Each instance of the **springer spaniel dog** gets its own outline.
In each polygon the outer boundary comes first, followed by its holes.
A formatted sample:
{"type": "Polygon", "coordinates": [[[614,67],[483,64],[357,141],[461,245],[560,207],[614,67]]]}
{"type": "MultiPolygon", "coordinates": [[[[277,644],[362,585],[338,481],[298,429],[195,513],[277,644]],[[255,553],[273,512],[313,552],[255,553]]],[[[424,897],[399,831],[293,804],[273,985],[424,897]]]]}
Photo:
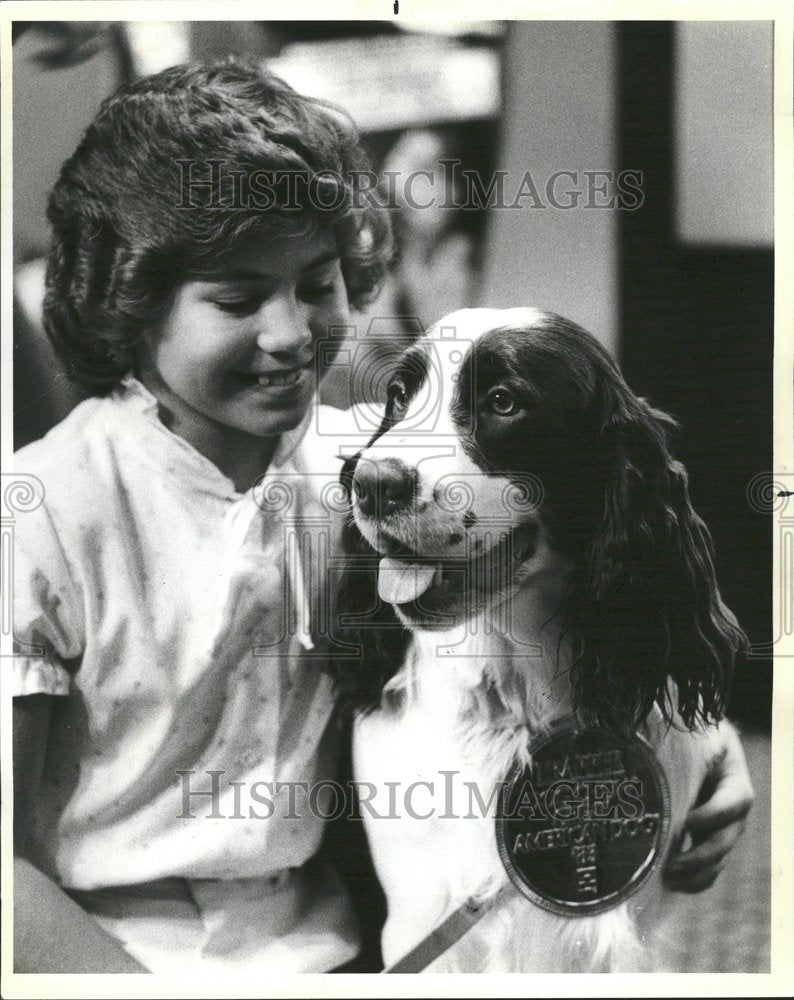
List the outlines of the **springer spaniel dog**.
{"type": "Polygon", "coordinates": [[[374,440],[344,468],[352,512],[346,530],[347,563],[340,596],[354,653],[336,670],[341,696],[355,708],[354,771],[372,857],[389,906],[382,944],[385,963],[395,971],[644,971],[665,969],[661,867],[721,747],[720,719],[735,658],[746,640],[716,588],[710,534],[689,503],[686,472],[667,450],[674,421],[633,394],[606,350],[585,330],[558,315],[523,308],[463,310],[449,315],[406,351],[389,384],[386,411],[374,440]],[[504,811],[528,790],[518,813],[504,811]]]}

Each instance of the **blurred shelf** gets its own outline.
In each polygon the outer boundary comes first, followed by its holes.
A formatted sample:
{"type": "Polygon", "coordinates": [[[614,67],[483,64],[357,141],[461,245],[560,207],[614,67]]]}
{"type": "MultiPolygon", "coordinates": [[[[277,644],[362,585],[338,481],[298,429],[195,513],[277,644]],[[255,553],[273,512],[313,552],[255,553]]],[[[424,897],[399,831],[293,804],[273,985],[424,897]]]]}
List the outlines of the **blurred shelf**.
{"type": "Polygon", "coordinates": [[[301,93],[337,103],[347,110],[363,132],[377,132],[416,126],[496,118],[501,108],[499,51],[492,45],[465,44],[449,38],[426,35],[399,35],[294,44],[285,48],[278,57],[267,60],[266,65],[301,93]]]}

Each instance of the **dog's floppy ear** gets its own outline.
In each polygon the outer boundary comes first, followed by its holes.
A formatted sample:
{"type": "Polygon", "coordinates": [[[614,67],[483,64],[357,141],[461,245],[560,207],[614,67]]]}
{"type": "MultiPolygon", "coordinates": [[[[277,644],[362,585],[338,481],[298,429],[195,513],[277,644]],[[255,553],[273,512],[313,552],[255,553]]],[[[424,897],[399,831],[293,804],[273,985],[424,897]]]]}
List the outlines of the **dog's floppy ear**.
{"type": "Polygon", "coordinates": [[[634,730],[657,702],[670,720],[676,711],[689,728],[721,717],[736,656],[747,643],[733,616],[720,599],[714,570],[712,542],[707,528],[690,504],[685,468],[668,453],[668,432],[676,426],[673,419],[634,396],[621,380],[610,387],[608,402],[601,421],[601,449],[604,490],[604,516],[570,588],[569,620],[578,648],[572,681],[578,710],[585,719],[625,734],[634,730]],[[671,704],[670,679],[677,687],[677,704],[671,704]]]}
{"type": "MultiPolygon", "coordinates": [[[[334,681],[339,704],[343,711],[369,711],[380,706],[383,688],[401,666],[409,635],[391,605],[382,601],[378,594],[378,568],[381,555],[370,546],[359,531],[351,511],[345,518],[342,535],[345,563],[336,593],[334,634],[345,647],[341,654],[335,654],[330,662],[330,672],[334,681]]],[[[346,459],[340,478],[349,499],[352,494],[352,480],[359,455],[346,459]]]]}

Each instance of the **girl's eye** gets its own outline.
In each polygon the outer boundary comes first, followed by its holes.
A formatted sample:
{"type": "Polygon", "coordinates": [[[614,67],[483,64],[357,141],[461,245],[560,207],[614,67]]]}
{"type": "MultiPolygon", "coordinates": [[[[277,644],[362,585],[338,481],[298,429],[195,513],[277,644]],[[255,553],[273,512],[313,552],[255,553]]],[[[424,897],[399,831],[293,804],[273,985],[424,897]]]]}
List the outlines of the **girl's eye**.
{"type": "Polygon", "coordinates": [[[317,284],[307,286],[303,291],[303,297],[306,299],[321,299],[333,292],[336,287],[336,283],[332,281],[324,281],[317,284]]]}
{"type": "Polygon", "coordinates": [[[225,313],[238,316],[245,316],[253,314],[259,308],[260,300],[252,298],[244,298],[246,299],[222,300],[215,300],[214,305],[220,310],[225,313]]]}
{"type": "Polygon", "coordinates": [[[509,416],[516,412],[520,409],[519,405],[512,393],[503,386],[498,386],[490,391],[486,399],[486,404],[491,411],[500,416],[509,416]]]}

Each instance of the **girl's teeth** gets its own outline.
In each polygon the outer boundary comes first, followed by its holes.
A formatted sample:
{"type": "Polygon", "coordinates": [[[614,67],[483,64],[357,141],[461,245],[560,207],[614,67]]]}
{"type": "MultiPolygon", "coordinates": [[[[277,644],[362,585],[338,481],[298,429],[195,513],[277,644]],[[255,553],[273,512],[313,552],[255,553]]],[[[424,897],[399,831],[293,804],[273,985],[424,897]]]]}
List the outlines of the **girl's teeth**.
{"type": "Polygon", "coordinates": [[[283,386],[296,383],[300,377],[300,370],[296,369],[274,372],[260,375],[256,378],[259,385],[264,387],[275,386],[283,386]]]}

